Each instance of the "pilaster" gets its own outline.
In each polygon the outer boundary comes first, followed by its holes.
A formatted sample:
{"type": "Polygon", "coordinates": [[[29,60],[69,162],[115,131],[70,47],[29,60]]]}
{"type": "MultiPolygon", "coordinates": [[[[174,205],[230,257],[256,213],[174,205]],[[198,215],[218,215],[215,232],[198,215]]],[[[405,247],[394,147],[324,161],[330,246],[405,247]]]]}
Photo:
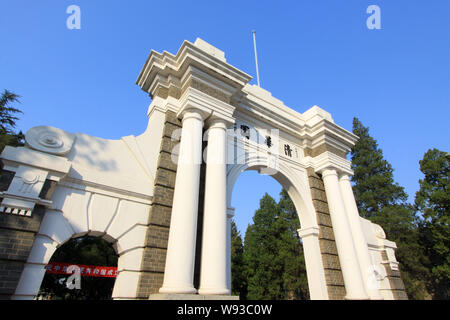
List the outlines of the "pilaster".
{"type": "Polygon", "coordinates": [[[316,173],[313,168],[308,168],[307,171],[309,183],[311,190],[311,194],[313,203],[316,213],[319,230],[318,240],[323,264],[328,295],[329,299],[334,300],[344,300],[346,293],[343,278],[335,241],[333,229],[329,212],[328,202],[326,197],[325,190],[321,176],[316,173]]]}
{"type": "Polygon", "coordinates": [[[208,138],[208,143],[206,163],[206,176],[204,214],[203,221],[202,255],[201,272],[199,294],[208,294],[225,295],[230,293],[227,283],[227,225],[226,180],[226,167],[227,125],[225,121],[221,119],[215,119],[209,123],[209,127],[207,132],[208,138]]]}
{"type": "Polygon", "coordinates": [[[155,177],[153,201],[150,210],[146,240],[144,249],[140,275],[137,294],[137,299],[148,299],[149,295],[157,293],[163,283],[164,272],[172,207],[173,203],[173,194],[175,183],[177,164],[172,161],[172,152],[174,145],[174,141],[172,141],[172,135],[175,130],[181,130],[181,122],[177,119],[176,114],[172,111],[166,111],[161,144],[155,177]]]}
{"type": "Polygon", "coordinates": [[[364,286],[356,251],[351,234],[350,226],[347,218],[342,194],[339,187],[338,175],[335,169],[328,168],[322,171],[322,178],[324,183],[326,196],[329,202],[329,210],[336,242],[336,245],[342,270],[346,292],[346,299],[368,299],[364,286]]]}
{"type": "Polygon", "coordinates": [[[0,195],[0,299],[12,299],[19,283],[20,278],[38,232],[47,207],[52,204],[51,199],[56,183],[68,173],[70,165],[67,160],[57,156],[44,154],[24,147],[18,148],[6,146],[1,155],[3,169],[1,174],[0,195]]]}

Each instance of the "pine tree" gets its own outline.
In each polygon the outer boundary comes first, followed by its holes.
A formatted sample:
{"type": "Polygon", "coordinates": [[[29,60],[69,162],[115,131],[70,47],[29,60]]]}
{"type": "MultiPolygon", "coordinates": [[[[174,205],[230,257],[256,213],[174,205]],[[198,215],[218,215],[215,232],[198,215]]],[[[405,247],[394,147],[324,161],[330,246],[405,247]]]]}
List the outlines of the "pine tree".
{"type": "Polygon", "coordinates": [[[280,245],[280,253],[284,261],[284,267],[285,271],[283,274],[284,285],[289,299],[309,299],[309,291],[307,279],[305,260],[300,238],[297,230],[300,229],[300,223],[296,209],[286,190],[283,188],[280,194],[279,206],[281,215],[277,220],[285,225],[282,227],[287,231],[282,233],[280,245]]]}
{"type": "Polygon", "coordinates": [[[404,204],[408,197],[403,188],[393,181],[393,168],[383,157],[382,150],[378,148],[377,142],[369,134],[369,128],[364,127],[358,119],[354,117],[353,122],[353,133],[360,138],[351,151],[352,168],[354,172],[352,179],[354,183],[353,189],[360,215],[366,218],[370,218],[379,213],[381,209],[398,204],[404,204]]]}
{"type": "Polygon", "coordinates": [[[450,293],[450,204],[449,157],[447,153],[436,149],[430,149],[425,154],[423,160],[419,161],[420,165],[420,169],[424,175],[424,180],[419,180],[420,190],[416,193],[415,202],[416,207],[423,215],[420,224],[420,229],[421,241],[425,248],[427,256],[429,260],[427,265],[430,271],[429,289],[433,293],[433,297],[437,299],[450,299],[450,293]]]}
{"type": "Polygon", "coordinates": [[[246,275],[248,283],[248,299],[272,299],[276,300],[285,299],[305,299],[309,296],[303,252],[297,233],[299,226],[298,217],[292,202],[289,198],[286,191],[282,189],[280,202],[277,204],[275,200],[267,194],[260,200],[260,207],[255,213],[252,224],[247,228],[244,247],[244,260],[246,267],[246,275]]]}
{"type": "Polygon", "coordinates": [[[352,168],[354,172],[352,179],[354,184],[353,189],[358,208],[361,216],[370,220],[383,228],[388,238],[397,244],[396,256],[401,265],[402,275],[408,297],[412,299],[423,299],[426,295],[424,279],[427,271],[424,265],[425,259],[423,249],[419,242],[419,236],[416,213],[412,205],[406,202],[408,197],[403,187],[394,181],[392,166],[383,158],[383,154],[375,139],[369,135],[369,130],[355,117],[353,123],[353,132],[360,138],[351,151],[352,168]]]}
{"type": "Polygon", "coordinates": [[[242,238],[233,219],[231,222],[231,283],[232,295],[236,295],[240,297],[240,300],[245,300],[247,297],[247,281],[244,273],[245,269],[244,258],[244,248],[242,238]]]}
{"type": "Polygon", "coordinates": [[[19,146],[23,145],[24,136],[22,132],[16,133],[14,130],[18,118],[13,114],[22,113],[20,110],[12,106],[13,103],[20,103],[18,95],[11,92],[5,89],[0,98],[0,153],[6,145],[19,146]]]}
{"type": "Polygon", "coordinates": [[[260,201],[260,207],[255,213],[253,219],[253,224],[248,227],[245,235],[244,252],[244,259],[246,266],[246,275],[248,283],[248,299],[255,300],[279,300],[284,298],[282,274],[283,270],[280,256],[278,253],[277,239],[279,235],[277,231],[274,227],[275,217],[279,215],[279,208],[275,200],[266,193],[260,201]]]}

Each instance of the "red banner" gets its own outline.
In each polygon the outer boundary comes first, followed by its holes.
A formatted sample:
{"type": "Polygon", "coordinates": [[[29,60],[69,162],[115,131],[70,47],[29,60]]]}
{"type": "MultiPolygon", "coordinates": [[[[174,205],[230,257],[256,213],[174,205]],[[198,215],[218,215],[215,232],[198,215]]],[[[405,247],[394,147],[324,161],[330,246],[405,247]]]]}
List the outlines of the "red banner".
{"type": "Polygon", "coordinates": [[[117,267],[95,266],[64,263],[54,262],[48,264],[45,268],[47,273],[58,274],[64,274],[69,275],[75,272],[67,272],[67,268],[72,265],[78,266],[80,269],[80,276],[107,277],[117,277],[117,267]]]}

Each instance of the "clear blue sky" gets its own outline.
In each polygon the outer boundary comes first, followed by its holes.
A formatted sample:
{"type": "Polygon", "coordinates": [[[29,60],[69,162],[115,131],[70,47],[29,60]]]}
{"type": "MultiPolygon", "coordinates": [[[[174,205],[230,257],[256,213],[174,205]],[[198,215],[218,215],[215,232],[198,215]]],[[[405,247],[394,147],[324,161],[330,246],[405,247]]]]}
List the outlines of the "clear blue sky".
{"type": "MultiPolygon", "coordinates": [[[[17,128],[25,131],[36,125],[50,125],[72,132],[80,132],[111,139],[143,132],[147,124],[146,111],[151,99],[134,83],[151,49],[176,53],[183,40],[195,41],[198,36],[224,51],[228,62],[250,74],[255,75],[251,30],[256,29],[261,85],[291,108],[303,112],[316,104],[331,113],[336,123],[350,131],[353,117],[357,116],[369,129],[395,170],[395,180],[404,187],[413,201],[421,175],[418,162],[429,147],[449,151],[450,87],[450,0],[369,1],[357,0],[335,1],[331,0],[287,1],[132,1],[52,0],[44,1],[0,0],[0,90],[8,89],[22,96],[20,108],[24,112],[17,128]],[[67,8],[71,3],[81,7],[81,30],[66,29],[67,8]],[[368,30],[366,8],[373,3],[381,8],[381,30],[368,30]]],[[[238,226],[243,233],[265,191],[277,198],[281,187],[272,179],[247,172],[239,178],[233,196],[238,226]]]]}

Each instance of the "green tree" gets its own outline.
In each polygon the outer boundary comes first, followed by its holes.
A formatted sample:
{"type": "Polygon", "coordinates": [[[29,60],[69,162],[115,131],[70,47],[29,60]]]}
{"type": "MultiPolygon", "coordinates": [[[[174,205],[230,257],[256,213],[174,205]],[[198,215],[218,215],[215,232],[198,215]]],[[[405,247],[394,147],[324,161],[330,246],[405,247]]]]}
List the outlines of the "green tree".
{"type": "Polygon", "coordinates": [[[403,188],[396,183],[393,178],[393,168],[383,157],[383,152],[378,146],[376,140],[369,135],[369,128],[363,126],[357,118],[353,118],[353,133],[360,138],[354,146],[351,151],[352,168],[354,172],[352,179],[354,183],[353,190],[359,211],[361,216],[368,218],[374,217],[384,208],[393,206],[399,204],[404,205],[408,197],[403,188]]]}
{"type": "Polygon", "coordinates": [[[240,297],[241,300],[245,300],[247,297],[247,281],[245,277],[244,250],[243,242],[240,233],[233,219],[231,222],[231,276],[232,278],[231,283],[232,295],[236,295],[240,297]]]}
{"type": "Polygon", "coordinates": [[[266,193],[260,201],[260,206],[253,217],[253,224],[248,227],[245,234],[244,253],[244,258],[246,266],[246,273],[248,284],[248,299],[255,300],[279,300],[284,298],[283,286],[281,277],[283,270],[280,257],[278,253],[277,239],[279,235],[278,231],[274,227],[275,217],[279,215],[279,209],[275,200],[266,193]]]}
{"type": "Polygon", "coordinates": [[[12,106],[13,103],[20,103],[18,95],[11,92],[5,89],[0,98],[0,153],[6,145],[18,146],[23,145],[24,136],[21,132],[17,133],[13,131],[19,118],[14,115],[22,112],[20,110],[12,106]]]}
{"type": "Polygon", "coordinates": [[[450,231],[449,227],[450,223],[450,192],[449,177],[450,173],[448,153],[435,149],[430,149],[424,155],[423,160],[419,161],[420,169],[424,175],[424,179],[419,180],[420,188],[415,197],[415,203],[417,210],[423,214],[420,224],[420,229],[421,241],[425,248],[428,259],[428,268],[430,271],[430,277],[428,286],[433,295],[433,298],[440,299],[450,299],[450,231]]]}
{"type": "Polygon", "coordinates": [[[309,289],[307,279],[305,260],[300,238],[297,230],[300,229],[300,223],[296,209],[286,190],[283,188],[280,194],[280,200],[278,204],[281,214],[277,222],[283,222],[283,228],[281,229],[286,231],[281,233],[280,241],[280,253],[284,261],[285,271],[283,275],[284,286],[288,295],[288,299],[309,299],[309,289]]]}
{"type": "Polygon", "coordinates": [[[359,211],[362,217],[366,218],[377,224],[381,225],[389,239],[396,242],[397,246],[396,256],[401,265],[402,275],[408,297],[412,299],[422,299],[426,296],[425,281],[427,270],[424,265],[425,261],[423,249],[419,242],[418,220],[415,209],[407,201],[408,197],[403,187],[394,181],[392,166],[384,159],[382,151],[378,146],[376,140],[369,135],[369,128],[363,126],[359,119],[353,118],[353,132],[360,138],[351,151],[352,168],[354,172],[352,179],[355,197],[359,211]]]}
{"type": "Polygon", "coordinates": [[[303,299],[308,297],[308,293],[303,253],[297,234],[299,226],[298,218],[286,192],[282,190],[280,202],[277,204],[275,200],[266,193],[260,201],[260,208],[255,212],[252,225],[247,228],[244,245],[244,261],[246,268],[245,274],[248,282],[248,298],[254,300],[271,299],[275,300],[288,299],[303,299]]]}

